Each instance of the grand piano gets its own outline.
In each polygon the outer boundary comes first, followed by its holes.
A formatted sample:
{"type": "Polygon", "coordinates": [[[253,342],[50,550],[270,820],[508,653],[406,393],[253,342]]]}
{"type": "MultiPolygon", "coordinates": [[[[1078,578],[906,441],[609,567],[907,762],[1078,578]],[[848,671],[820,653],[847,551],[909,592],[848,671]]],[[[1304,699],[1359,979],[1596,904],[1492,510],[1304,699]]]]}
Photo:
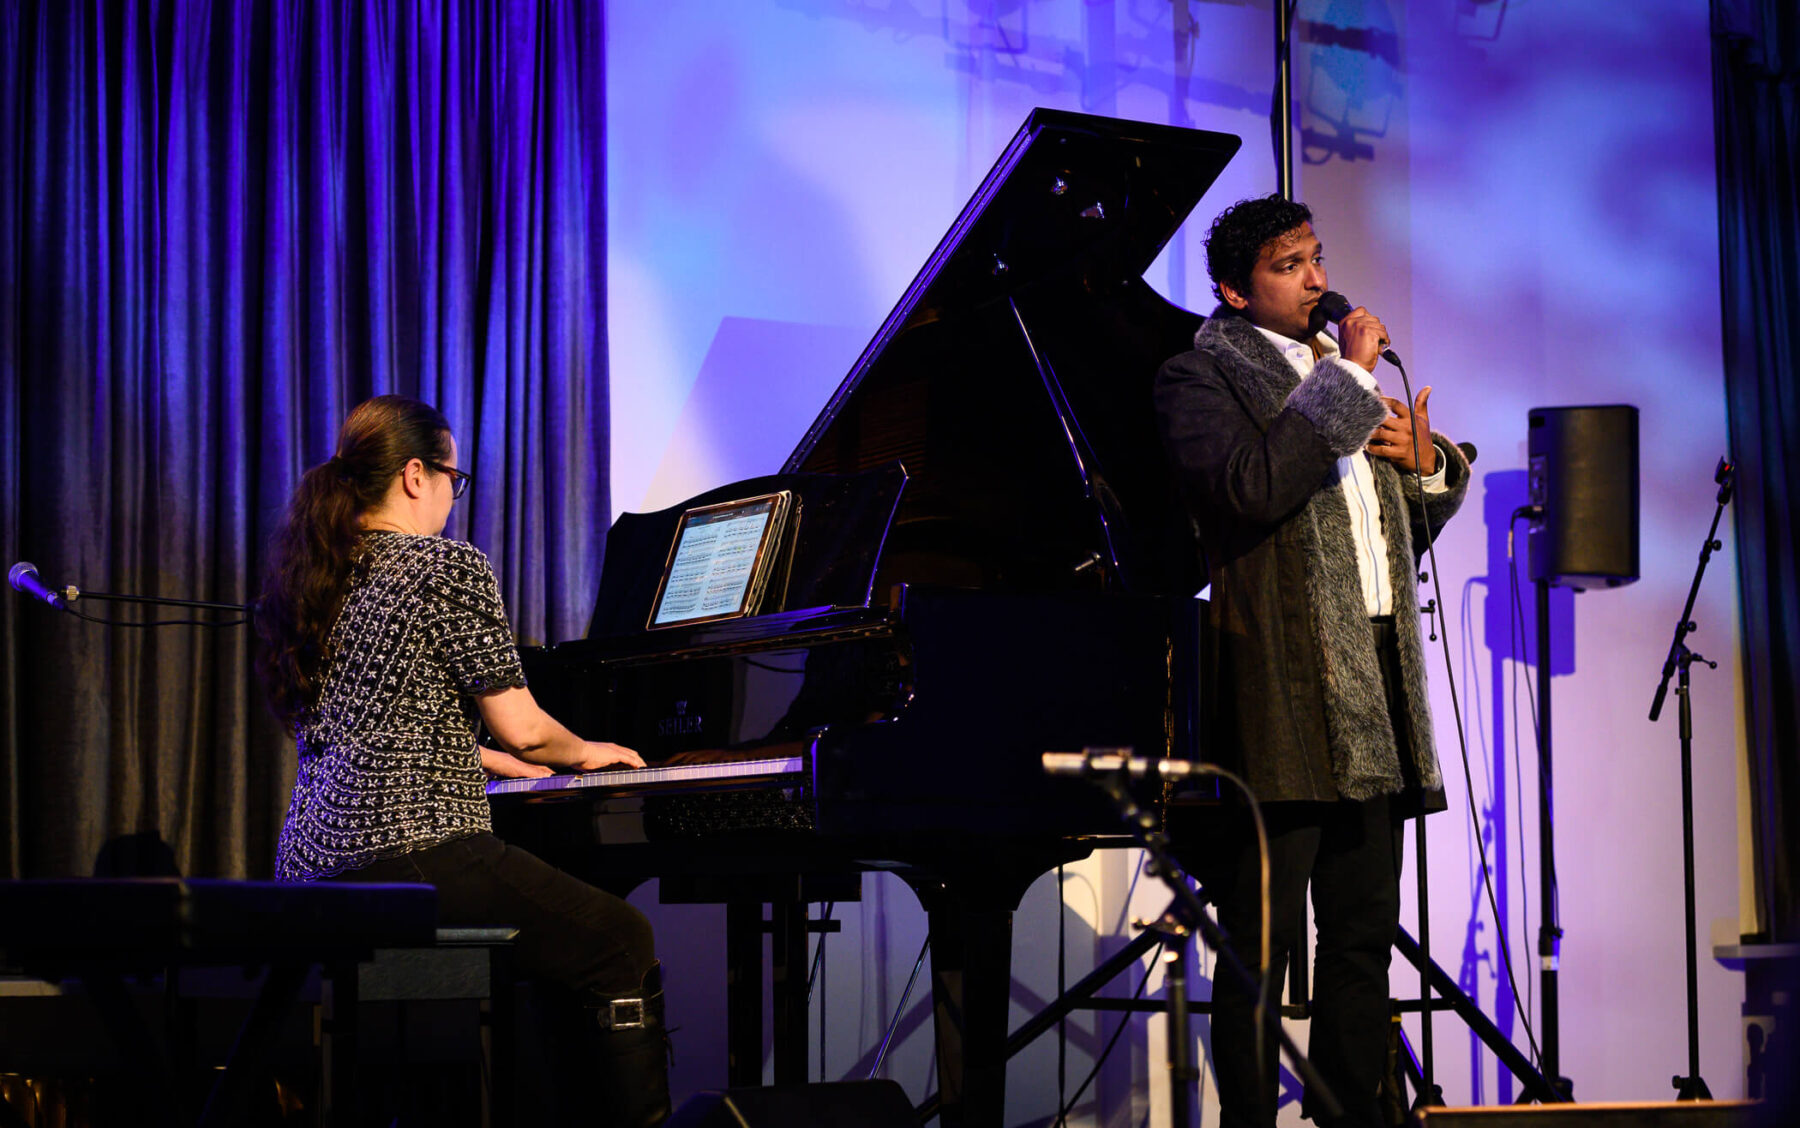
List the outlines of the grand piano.
{"type": "MultiPolygon", "coordinates": [[[[1012,914],[1028,885],[1048,869],[1123,839],[1117,816],[1086,783],[1044,776],[1042,751],[1132,744],[1142,753],[1188,755],[1195,746],[1196,583],[1188,523],[1164,471],[1148,392],[1159,363],[1188,346],[1201,318],[1166,302],[1141,277],[1240,145],[1229,135],[1039,109],[1031,114],[779,472],[717,489],[658,513],[622,515],[611,531],[589,635],[524,655],[537,698],[579,733],[639,749],[649,767],[491,785],[496,831],[601,885],[619,889],[656,876],[665,898],[728,901],[728,959],[753,966],[760,956],[764,901],[788,908],[774,913],[776,1081],[800,1081],[805,1070],[805,901],[853,898],[863,871],[890,870],[908,882],[929,915],[941,1124],[998,1126],[1003,1120],[1012,914]],[[779,491],[793,499],[767,586],[748,615],[683,625],[649,626],[679,523],[696,509],[779,491]]],[[[728,1006],[734,1085],[760,1080],[761,980],[736,973],[728,1006]]]]}

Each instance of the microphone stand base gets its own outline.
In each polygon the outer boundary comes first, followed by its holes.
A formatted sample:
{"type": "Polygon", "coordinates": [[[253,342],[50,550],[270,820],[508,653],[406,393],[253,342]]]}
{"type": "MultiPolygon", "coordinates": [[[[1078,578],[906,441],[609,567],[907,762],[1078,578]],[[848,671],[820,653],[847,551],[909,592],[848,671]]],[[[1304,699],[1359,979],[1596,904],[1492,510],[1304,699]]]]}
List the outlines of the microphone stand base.
{"type": "Polygon", "coordinates": [[[1412,1103],[1409,1111],[1417,1112],[1430,1107],[1441,1107],[1446,1104],[1441,1086],[1433,1084],[1428,1090],[1420,1091],[1412,1103]]]}

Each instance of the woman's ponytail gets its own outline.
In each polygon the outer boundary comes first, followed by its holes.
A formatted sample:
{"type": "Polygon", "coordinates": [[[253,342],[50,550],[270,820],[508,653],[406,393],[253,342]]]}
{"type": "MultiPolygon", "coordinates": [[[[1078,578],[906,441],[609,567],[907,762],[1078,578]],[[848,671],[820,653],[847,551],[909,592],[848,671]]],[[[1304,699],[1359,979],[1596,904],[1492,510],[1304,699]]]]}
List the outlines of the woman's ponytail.
{"type": "Polygon", "coordinates": [[[420,401],[397,395],[377,396],[356,407],[344,424],[336,455],[305,471],[272,542],[263,592],[255,614],[255,626],[264,644],[256,663],[274,713],[292,724],[314,705],[331,659],[329,637],[353,577],[364,514],[382,503],[397,474],[413,458],[442,463],[450,457],[450,429],[440,412],[420,401]]]}

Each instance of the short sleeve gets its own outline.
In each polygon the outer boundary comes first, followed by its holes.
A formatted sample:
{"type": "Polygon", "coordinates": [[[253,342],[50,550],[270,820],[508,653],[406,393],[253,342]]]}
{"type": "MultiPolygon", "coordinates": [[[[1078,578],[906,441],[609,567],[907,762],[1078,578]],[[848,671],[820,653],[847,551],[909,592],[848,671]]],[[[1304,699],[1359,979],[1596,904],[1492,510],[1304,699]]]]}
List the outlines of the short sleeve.
{"type": "Polygon", "coordinates": [[[449,541],[451,548],[428,586],[437,604],[434,617],[439,651],[457,688],[464,693],[474,695],[511,686],[524,686],[526,682],[494,574],[486,556],[471,545],[449,541]]]}

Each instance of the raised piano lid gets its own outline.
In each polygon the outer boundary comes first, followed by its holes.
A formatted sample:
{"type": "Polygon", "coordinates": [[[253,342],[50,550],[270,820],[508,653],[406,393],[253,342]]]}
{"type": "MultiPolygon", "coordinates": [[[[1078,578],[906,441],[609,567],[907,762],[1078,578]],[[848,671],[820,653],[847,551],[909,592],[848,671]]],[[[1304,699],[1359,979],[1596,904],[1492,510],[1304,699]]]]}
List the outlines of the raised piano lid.
{"type": "Polygon", "coordinates": [[[1165,301],[1141,277],[1241,144],[1233,135],[1040,109],[1033,111],[783,467],[785,472],[853,473],[899,460],[909,479],[875,579],[877,591],[901,581],[1019,591],[1093,590],[1167,592],[1193,591],[1187,524],[1162,464],[1149,393],[1160,363],[1187,348],[1202,318],[1165,301]]]}

